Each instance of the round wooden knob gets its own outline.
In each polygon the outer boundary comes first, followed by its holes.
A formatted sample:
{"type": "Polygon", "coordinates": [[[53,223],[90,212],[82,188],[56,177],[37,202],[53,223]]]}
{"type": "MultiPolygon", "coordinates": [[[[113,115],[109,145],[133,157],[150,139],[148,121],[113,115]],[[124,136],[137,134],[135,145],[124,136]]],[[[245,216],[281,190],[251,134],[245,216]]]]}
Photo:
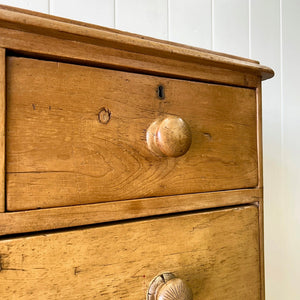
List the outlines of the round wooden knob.
{"type": "Polygon", "coordinates": [[[182,118],[175,116],[167,116],[167,117],[159,119],[152,123],[149,127],[147,131],[147,140],[148,148],[154,153],[159,156],[163,156],[176,157],[183,155],[187,152],[190,147],[192,140],[192,135],[190,129],[188,125],[182,118]]]}
{"type": "Polygon", "coordinates": [[[155,277],[150,284],[147,295],[147,300],[192,300],[193,296],[192,292],[188,285],[182,280],[179,278],[175,277],[175,275],[171,273],[164,273],[155,277]]]}

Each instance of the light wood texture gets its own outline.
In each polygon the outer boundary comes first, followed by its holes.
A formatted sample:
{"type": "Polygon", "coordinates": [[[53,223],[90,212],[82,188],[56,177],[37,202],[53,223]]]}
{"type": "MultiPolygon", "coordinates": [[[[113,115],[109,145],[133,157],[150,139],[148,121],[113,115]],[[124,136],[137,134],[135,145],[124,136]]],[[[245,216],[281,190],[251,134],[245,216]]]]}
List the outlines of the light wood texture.
{"type": "Polygon", "coordinates": [[[154,278],[151,282],[148,290],[146,299],[149,300],[193,300],[193,295],[192,291],[188,285],[182,279],[178,278],[172,273],[162,273],[154,278]]]}
{"type": "Polygon", "coordinates": [[[70,60],[85,63],[103,65],[113,68],[124,69],[153,74],[176,77],[187,78],[217,82],[222,82],[237,85],[255,87],[260,78],[267,79],[274,75],[273,71],[252,61],[191,47],[181,46],[177,44],[123,33],[115,30],[107,30],[103,28],[46,16],[41,14],[26,14],[21,10],[14,10],[1,6],[0,11],[0,24],[2,28],[0,32],[0,46],[5,47],[23,53],[27,53],[59,59],[70,60]],[[21,26],[22,32],[18,31],[21,26]]]}
{"type": "Polygon", "coordinates": [[[72,299],[145,299],[149,283],[155,275],[167,270],[186,281],[193,291],[194,299],[243,299],[252,300],[260,298],[259,240],[258,231],[258,214],[256,205],[216,211],[164,218],[57,233],[17,238],[0,241],[1,264],[0,281],[0,289],[1,299],[68,299],[72,293],[72,299]]]}
{"type": "MultiPolygon", "coordinates": [[[[0,75],[3,136],[2,154],[3,188],[7,187],[6,202],[0,203],[0,299],[68,299],[72,294],[72,299],[144,299],[151,279],[159,273],[170,271],[190,285],[196,299],[264,299],[263,226],[261,128],[261,80],[273,77],[273,71],[255,61],[163,41],[31,12],[0,6],[0,75]],[[192,135],[183,130],[179,135],[185,137],[185,144],[176,136],[170,139],[169,129],[175,132],[179,128],[164,124],[154,132],[156,143],[167,127],[169,133],[156,145],[166,157],[155,156],[147,147],[147,129],[156,120],[166,120],[166,117],[185,121],[192,135]],[[129,219],[131,222],[80,228],[72,231],[70,227],[75,227],[129,219]],[[68,228],[61,232],[23,236],[27,233],[68,228]],[[181,214],[185,212],[217,207],[222,209],[199,213],[181,214]],[[159,216],[153,220],[132,221],[132,218],[159,216]],[[158,86],[164,86],[165,95],[156,95],[158,86]],[[162,216],[172,213],[182,213],[172,217],[162,216]],[[240,207],[223,209],[235,205],[240,207]]],[[[162,298],[168,284],[158,290],[158,299],[162,298]]]]}
{"type": "Polygon", "coordinates": [[[203,64],[194,62],[187,62],[171,59],[169,56],[165,57],[156,57],[155,53],[149,54],[129,53],[125,50],[104,47],[102,44],[98,45],[90,44],[83,41],[80,42],[62,38],[45,36],[40,34],[30,33],[0,27],[0,47],[5,47],[11,49],[16,53],[20,55],[25,55],[55,60],[95,66],[106,67],[112,69],[118,69],[140,73],[160,75],[170,77],[225,83],[232,85],[252,87],[256,87],[260,79],[258,76],[247,73],[241,70],[231,70],[207,64],[203,64]]]}
{"type": "Polygon", "coordinates": [[[40,231],[99,223],[157,215],[212,208],[252,203],[261,201],[262,197],[262,189],[240,190],[192,194],[139,199],[127,201],[119,201],[95,204],[74,206],[37,210],[33,210],[17,212],[8,212],[4,214],[0,214],[0,235],[6,235],[27,232],[40,231]]]}
{"type": "Polygon", "coordinates": [[[260,203],[259,201],[257,204],[257,205],[259,209],[259,235],[260,241],[259,239],[260,247],[260,269],[261,281],[260,279],[261,285],[261,299],[265,299],[265,263],[264,254],[265,256],[264,247],[264,201],[262,196],[260,203]]]}
{"type": "Polygon", "coordinates": [[[224,86],[156,77],[68,64],[13,57],[7,57],[7,70],[7,210],[11,211],[71,205],[137,198],[254,187],[257,185],[256,96],[253,89],[224,86]],[[178,115],[188,123],[194,140],[187,154],[178,158],[167,157],[157,158],[149,151],[146,141],[146,130],[153,121],[166,115],[178,115]],[[98,112],[104,106],[111,114],[110,121],[105,124],[99,122],[98,112]],[[165,100],[157,99],[156,89],[159,85],[165,86],[165,100]]]}
{"type": "Polygon", "coordinates": [[[257,108],[257,139],[258,159],[258,187],[263,187],[263,159],[262,134],[262,101],[261,92],[262,94],[261,87],[261,83],[257,86],[256,92],[256,96],[257,102],[256,100],[257,108]]]}
{"type": "MultiPolygon", "coordinates": [[[[40,13],[35,11],[22,9],[15,7],[4,5],[0,5],[0,9],[18,13],[17,16],[25,15],[36,16],[41,18],[45,18],[49,20],[57,21],[86,27],[96,29],[103,30],[112,33],[121,34],[125,37],[126,36],[133,37],[141,39],[141,38],[148,41],[160,42],[164,44],[167,44],[175,46],[182,47],[189,49],[192,49],[207,53],[214,54],[226,57],[254,63],[258,64],[260,63],[256,60],[244,57],[238,57],[238,56],[226,53],[222,53],[218,52],[189,45],[184,45],[181,43],[177,43],[172,41],[162,40],[154,38],[133,33],[129,32],[126,32],[111,28],[99,26],[94,24],[89,24],[71,19],[73,20],[60,17],[47,14],[40,13]]],[[[20,20],[20,21],[24,23],[24,20],[20,20]]]]}
{"type": "Polygon", "coordinates": [[[0,48],[0,213],[5,211],[5,136],[6,130],[5,126],[6,120],[5,121],[6,115],[6,69],[6,58],[5,49],[0,48]]]}
{"type": "Polygon", "coordinates": [[[192,134],[188,124],[181,118],[176,116],[166,116],[166,117],[159,119],[152,123],[148,129],[146,135],[148,147],[153,153],[159,156],[178,157],[184,155],[189,149],[192,142],[192,134]]]}
{"type": "MultiPolygon", "coordinates": [[[[257,126],[258,160],[258,187],[263,189],[263,157],[262,138],[263,140],[262,133],[262,89],[260,83],[256,90],[257,104],[257,126]]],[[[260,241],[260,261],[261,273],[260,271],[261,277],[261,299],[265,299],[265,279],[264,256],[264,213],[263,196],[259,202],[258,201],[259,215],[260,241]]]]}

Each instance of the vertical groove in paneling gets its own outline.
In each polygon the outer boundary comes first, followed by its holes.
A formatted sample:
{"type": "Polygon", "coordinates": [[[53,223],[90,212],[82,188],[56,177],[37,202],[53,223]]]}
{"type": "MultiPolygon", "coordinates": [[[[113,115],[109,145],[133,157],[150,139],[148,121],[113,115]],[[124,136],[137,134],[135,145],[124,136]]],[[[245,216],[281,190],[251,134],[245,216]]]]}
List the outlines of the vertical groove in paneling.
{"type": "Polygon", "coordinates": [[[117,5],[116,1],[118,0],[114,0],[113,5],[114,3],[113,14],[113,28],[117,28],[117,11],[116,7],[117,5]]]}
{"type": "MultiPolygon", "coordinates": [[[[282,28],[283,30],[282,22],[283,24],[282,13],[282,0],[279,0],[280,14],[280,31],[279,35],[280,43],[280,72],[282,72],[283,68],[283,36],[282,28]]],[[[281,114],[281,141],[284,139],[284,124],[283,120],[284,116],[283,111],[284,111],[283,98],[283,76],[280,76],[280,80],[281,94],[280,92],[281,100],[281,106],[280,110],[281,114]]],[[[282,141],[281,143],[281,160],[283,163],[284,156],[283,145],[282,141]]]]}
{"type": "Polygon", "coordinates": [[[86,1],[78,0],[74,0],[71,2],[68,0],[50,0],[50,13],[54,15],[77,20],[98,25],[112,27],[114,26],[114,0],[84,0],[86,1]]]}
{"type": "Polygon", "coordinates": [[[44,13],[48,13],[48,0],[5,0],[0,0],[0,4],[2,4],[17,7],[34,11],[36,11],[44,13]]]}
{"type": "Polygon", "coordinates": [[[248,57],[249,55],[249,5],[248,0],[219,0],[214,2],[214,50],[227,53],[234,54],[239,56],[248,57]]]}
{"type": "Polygon", "coordinates": [[[259,60],[263,64],[267,65],[273,68],[276,76],[269,81],[263,82],[263,94],[262,98],[263,110],[263,131],[264,175],[265,235],[265,248],[266,298],[274,300],[284,299],[288,299],[282,289],[284,280],[283,271],[285,262],[281,259],[284,255],[283,247],[278,247],[278,245],[283,243],[285,232],[282,217],[277,218],[276,216],[283,216],[285,209],[282,187],[282,153],[281,149],[282,137],[282,90],[281,79],[282,81],[281,67],[280,12],[280,8],[279,1],[269,0],[251,0],[250,13],[251,19],[249,24],[251,25],[250,34],[250,51],[252,57],[259,60]]]}
{"type": "Polygon", "coordinates": [[[154,0],[150,1],[146,0],[118,0],[116,8],[117,10],[117,27],[118,29],[126,31],[154,37],[162,39],[168,39],[168,15],[167,17],[168,11],[167,10],[168,5],[167,0],[154,0]]]}
{"type": "Polygon", "coordinates": [[[214,41],[215,37],[214,33],[215,29],[214,23],[215,21],[214,15],[215,11],[214,7],[215,5],[215,0],[211,0],[211,49],[214,50],[215,50],[215,45],[214,41]]]}
{"type": "MultiPolygon", "coordinates": [[[[285,280],[286,274],[285,263],[279,264],[277,260],[281,261],[279,255],[283,258],[286,252],[286,233],[284,229],[284,222],[281,214],[279,222],[281,229],[278,233],[276,231],[277,239],[277,245],[279,244],[279,240],[282,244],[278,257],[271,257],[274,259],[270,259],[269,266],[272,271],[275,265],[280,272],[281,276],[279,277],[269,271],[269,286],[267,286],[267,293],[276,300],[280,300],[284,298],[286,293],[286,285],[285,280]],[[280,283],[280,288],[277,287],[280,283]]],[[[280,24],[279,28],[280,52],[280,98],[280,116],[281,120],[280,133],[280,149],[281,153],[280,157],[281,167],[280,173],[282,183],[283,182],[284,170],[284,114],[283,76],[283,21],[282,0],[279,0],[279,20],[280,24]]],[[[285,198],[283,184],[281,184],[281,206],[275,203],[272,205],[276,205],[283,211],[281,212],[285,213],[285,207],[284,203],[285,198]]],[[[271,241],[272,236],[268,236],[271,241]]]]}
{"type": "Polygon", "coordinates": [[[300,180],[300,104],[299,90],[300,42],[300,4],[299,0],[282,0],[282,66],[282,96],[283,100],[282,105],[283,137],[282,141],[283,161],[283,180],[284,210],[281,216],[283,220],[283,227],[285,230],[283,238],[284,246],[284,273],[283,288],[286,290],[285,299],[300,299],[299,279],[300,277],[300,261],[299,257],[300,249],[300,190],[299,186],[300,180]]]}
{"type": "Polygon", "coordinates": [[[252,58],[252,38],[251,40],[252,34],[252,26],[251,21],[252,23],[251,12],[251,0],[248,0],[248,17],[249,23],[248,27],[249,31],[249,58],[252,58]]]}
{"type": "Polygon", "coordinates": [[[169,41],[170,39],[170,25],[171,27],[170,21],[171,17],[170,4],[171,6],[170,1],[172,0],[167,0],[167,37],[169,41]]]}
{"type": "Polygon", "coordinates": [[[181,43],[209,49],[211,48],[211,0],[204,0],[200,1],[196,0],[189,0],[185,1],[179,0],[169,0],[169,26],[170,40],[181,43]]]}

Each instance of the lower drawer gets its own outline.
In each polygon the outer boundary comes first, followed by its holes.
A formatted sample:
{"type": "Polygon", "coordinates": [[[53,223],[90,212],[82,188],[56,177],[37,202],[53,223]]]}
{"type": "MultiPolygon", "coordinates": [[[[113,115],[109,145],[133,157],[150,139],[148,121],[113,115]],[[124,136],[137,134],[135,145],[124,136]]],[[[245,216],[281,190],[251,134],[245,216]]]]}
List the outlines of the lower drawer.
{"type": "Polygon", "coordinates": [[[138,221],[80,229],[69,231],[9,239],[0,241],[1,268],[0,275],[0,289],[1,299],[106,299],[125,299],[138,300],[145,299],[149,284],[153,277],[162,271],[169,271],[186,281],[192,290],[195,299],[260,299],[259,237],[258,218],[258,209],[254,206],[241,207],[138,221]]]}

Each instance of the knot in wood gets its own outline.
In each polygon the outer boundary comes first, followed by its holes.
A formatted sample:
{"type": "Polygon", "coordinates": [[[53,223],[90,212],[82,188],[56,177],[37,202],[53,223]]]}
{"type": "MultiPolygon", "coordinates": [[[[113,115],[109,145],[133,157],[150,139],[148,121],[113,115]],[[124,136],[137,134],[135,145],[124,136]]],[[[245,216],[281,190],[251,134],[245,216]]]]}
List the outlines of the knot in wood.
{"type": "Polygon", "coordinates": [[[110,120],[111,116],[111,112],[110,110],[103,107],[104,108],[101,108],[98,114],[98,119],[101,124],[107,124],[110,120]]]}

